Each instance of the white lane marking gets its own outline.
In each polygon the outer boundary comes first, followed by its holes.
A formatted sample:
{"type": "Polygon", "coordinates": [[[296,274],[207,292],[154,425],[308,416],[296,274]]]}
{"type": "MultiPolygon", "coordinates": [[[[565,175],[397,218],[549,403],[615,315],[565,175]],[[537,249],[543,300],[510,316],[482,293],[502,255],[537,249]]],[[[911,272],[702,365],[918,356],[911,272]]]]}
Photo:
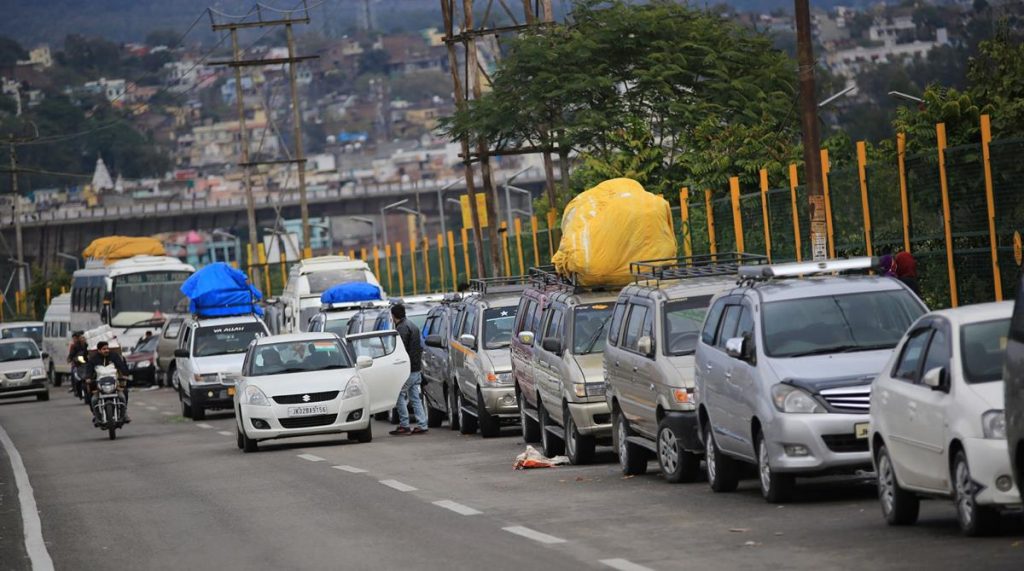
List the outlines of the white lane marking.
{"type": "Polygon", "coordinates": [[[363,469],[347,465],[335,465],[337,466],[332,466],[332,468],[346,472],[356,474],[365,473],[368,471],[363,469]]]}
{"type": "Polygon", "coordinates": [[[621,571],[652,571],[650,568],[637,564],[625,559],[619,558],[615,558],[613,559],[609,559],[601,560],[598,562],[613,569],[621,571]]]}
{"type": "Polygon", "coordinates": [[[309,454],[299,454],[298,457],[308,461],[314,462],[318,462],[325,461],[325,459],[321,457],[315,455],[309,454]]]}
{"type": "Polygon", "coordinates": [[[0,443],[4,448],[11,464],[17,490],[21,513],[25,546],[30,559],[33,571],[52,571],[54,568],[52,560],[47,550],[42,533],[41,524],[34,495],[26,469],[19,453],[4,428],[0,425],[0,443]]]}
{"type": "Polygon", "coordinates": [[[218,431],[218,434],[225,436],[234,436],[237,434],[227,431],[218,431]]]}
{"type": "Polygon", "coordinates": [[[441,507],[462,515],[468,516],[481,514],[482,512],[471,507],[448,500],[441,500],[433,502],[434,505],[441,507]]]}
{"type": "Polygon", "coordinates": [[[401,492],[406,492],[417,491],[418,489],[412,486],[408,485],[396,480],[382,480],[378,482],[380,483],[401,492]]]}
{"type": "Polygon", "coordinates": [[[147,410],[153,411],[157,411],[158,409],[158,407],[154,406],[146,406],[147,410]]]}
{"type": "Polygon", "coordinates": [[[205,429],[211,429],[214,427],[210,425],[205,423],[196,423],[195,426],[205,429]]]}
{"type": "Polygon", "coordinates": [[[139,401],[136,401],[136,405],[139,406],[147,406],[147,403],[139,401]]]}
{"type": "Polygon", "coordinates": [[[565,539],[560,538],[553,536],[522,526],[513,526],[509,527],[501,528],[505,531],[545,544],[555,544],[566,543],[565,539]]]}
{"type": "Polygon", "coordinates": [[[169,411],[162,411],[161,414],[165,416],[172,416],[175,414],[169,411]]]}

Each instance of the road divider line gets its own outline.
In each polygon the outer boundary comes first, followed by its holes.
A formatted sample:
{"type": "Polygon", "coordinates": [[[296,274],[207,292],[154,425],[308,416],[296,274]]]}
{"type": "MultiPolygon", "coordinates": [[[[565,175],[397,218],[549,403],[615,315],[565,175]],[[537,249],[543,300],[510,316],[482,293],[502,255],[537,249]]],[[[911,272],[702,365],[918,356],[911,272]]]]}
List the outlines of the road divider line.
{"type": "Polygon", "coordinates": [[[441,500],[433,502],[434,505],[441,507],[462,515],[468,516],[481,514],[482,512],[468,506],[449,500],[441,500]]]}
{"type": "Polygon", "coordinates": [[[218,434],[225,436],[235,436],[235,434],[231,432],[227,431],[218,431],[218,434]]]}
{"type": "Polygon", "coordinates": [[[406,492],[417,491],[418,489],[412,486],[408,485],[396,480],[380,480],[379,483],[401,492],[406,492]]]}
{"type": "Polygon", "coordinates": [[[507,532],[545,544],[555,544],[566,543],[565,539],[560,538],[550,535],[522,526],[510,526],[510,527],[501,528],[507,532]]]}
{"type": "Polygon", "coordinates": [[[157,411],[158,409],[158,407],[154,406],[146,406],[147,410],[153,411],[157,411]]]}
{"type": "Polygon", "coordinates": [[[175,414],[169,411],[162,411],[161,414],[165,416],[172,416],[175,414]]]}
{"type": "Polygon", "coordinates": [[[625,559],[619,558],[600,560],[599,563],[616,570],[623,571],[652,571],[650,568],[637,564],[625,559]]]}
{"type": "Polygon", "coordinates": [[[26,468],[20,455],[14,444],[2,426],[0,426],[0,442],[10,460],[17,490],[23,529],[25,547],[30,560],[33,571],[50,571],[54,569],[53,563],[44,541],[38,510],[26,468]]]}
{"type": "Polygon", "coordinates": [[[356,474],[366,473],[368,471],[363,469],[347,465],[336,465],[331,467],[345,472],[356,474]]]}
{"type": "Polygon", "coordinates": [[[138,406],[147,406],[147,403],[139,401],[135,401],[137,402],[135,404],[138,406]]]}
{"type": "Polygon", "coordinates": [[[321,462],[326,460],[321,457],[315,455],[309,454],[297,454],[298,457],[308,461],[315,462],[321,462]]]}
{"type": "Polygon", "coordinates": [[[205,423],[196,423],[195,426],[205,429],[211,429],[214,427],[210,425],[205,423]]]}

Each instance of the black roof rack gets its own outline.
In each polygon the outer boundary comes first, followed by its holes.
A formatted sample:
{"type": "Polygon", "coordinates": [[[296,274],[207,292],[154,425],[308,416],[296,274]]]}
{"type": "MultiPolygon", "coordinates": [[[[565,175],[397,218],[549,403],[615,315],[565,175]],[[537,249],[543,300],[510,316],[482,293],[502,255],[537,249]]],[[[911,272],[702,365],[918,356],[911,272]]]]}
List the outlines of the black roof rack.
{"type": "Polygon", "coordinates": [[[769,259],[765,256],[736,252],[724,252],[716,254],[708,254],[674,258],[667,258],[634,262],[630,263],[630,272],[633,276],[634,282],[685,279],[722,276],[738,276],[740,266],[767,264],[769,259]]]}
{"type": "Polygon", "coordinates": [[[529,276],[520,275],[520,276],[481,278],[470,280],[470,291],[482,294],[517,293],[524,291],[528,285],[529,281],[529,276]]]}
{"type": "Polygon", "coordinates": [[[560,291],[568,293],[574,293],[595,292],[617,290],[618,288],[603,285],[591,286],[582,285],[578,283],[576,275],[564,276],[557,273],[553,265],[548,265],[544,266],[531,267],[528,273],[531,283],[534,287],[548,291],[560,291]]]}

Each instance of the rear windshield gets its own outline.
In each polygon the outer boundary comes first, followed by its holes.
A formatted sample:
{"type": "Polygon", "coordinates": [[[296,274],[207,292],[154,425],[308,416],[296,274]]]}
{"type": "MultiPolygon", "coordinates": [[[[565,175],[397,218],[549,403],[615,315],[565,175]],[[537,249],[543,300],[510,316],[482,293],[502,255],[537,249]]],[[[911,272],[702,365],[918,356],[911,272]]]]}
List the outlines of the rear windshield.
{"type": "Polygon", "coordinates": [[[267,334],[261,323],[248,322],[248,323],[201,327],[196,330],[193,355],[199,357],[242,353],[246,352],[251,341],[267,334]]]}
{"type": "Polygon", "coordinates": [[[321,294],[332,286],[347,282],[367,282],[366,271],[362,269],[334,269],[317,271],[306,274],[309,285],[310,294],[321,294]]]}
{"type": "Polygon", "coordinates": [[[0,344],[0,362],[18,361],[38,358],[40,356],[36,345],[31,341],[20,341],[18,342],[6,343],[0,344]]]}
{"type": "Polygon", "coordinates": [[[834,353],[889,349],[894,348],[909,327],[924,311],[912,293],[902,290],[896,290],[824,296],[765,303],[762,317],[765,351],[770,357],[795,357],[834,353]]]}
{"type": "Polygon", "coordinates": [[[702,325],[710,303],[713,296],[701,296],[667,302],[664,307],[664,320],[663,325],[665,354],[672,356],[688,355],[695,352],[702,325]]]}
{"type": "Polygon", "coordinates": [[[484,344],[484,349],[497,349],[510,346],[513,327],[518,306],[513,305],[505,307],[485,309],[483,313],[484,324],[483,328],[484,344]]]}
{"type": "Polygon", "coordinates": [[[962,361],[965,380],[969,383],[978,383],[1002,380],[1003,366],[1010,321],[1008,318],[991,321],[965,325],[961,327],[962,361]]]}
{"type": "Polygon", "coordinates": [[[37,343],[42,344],[43,330],[42,326],[10,326],[0,330],[0,337],[5,339],[16,338],[27,338],[35,340],[37,343]]]}
{"type": "Polygon", "coordinates": [[[576,306],[573,327],[573,353],[579,355],[598,353],[603,353],[607,337],[605,333],[613,312],[614,302],[576,306]]]}

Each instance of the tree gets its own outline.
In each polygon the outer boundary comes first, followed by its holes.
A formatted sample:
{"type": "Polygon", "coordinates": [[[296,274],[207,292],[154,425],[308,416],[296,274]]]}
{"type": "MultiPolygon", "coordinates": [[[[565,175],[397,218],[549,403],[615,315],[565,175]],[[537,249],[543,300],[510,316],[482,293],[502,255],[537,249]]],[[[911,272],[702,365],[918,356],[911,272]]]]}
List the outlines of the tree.
{"type": "Polygon", "coordinates": [[[23,60],[27,58],[28,54],[18,42],[8,37],[0,36],[0,66],[9,66],[14,64],[19,60],[23,60]]]}
{"type": "Polygon", "coordinates": [[[169,29],[157,29],[149,33],[146,37],[145,44],[151,47],[165,46],[172,49],[177,47],[181,36],[179,32],[169,29]]]}

